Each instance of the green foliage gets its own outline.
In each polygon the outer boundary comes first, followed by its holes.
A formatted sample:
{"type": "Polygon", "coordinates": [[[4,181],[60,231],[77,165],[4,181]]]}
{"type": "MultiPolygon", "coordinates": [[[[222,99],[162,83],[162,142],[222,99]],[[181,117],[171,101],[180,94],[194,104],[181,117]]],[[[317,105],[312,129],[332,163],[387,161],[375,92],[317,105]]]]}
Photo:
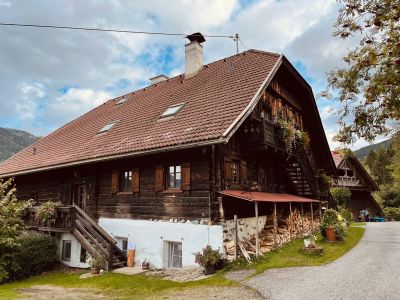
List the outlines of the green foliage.
{"type": "Polygon", "coordinates": [[[101,269],[102,268],[105,266],[106,261],[104,256],[100,254],[100,250],[99,250],[97,251],[96,251],[95,255],[88,260],[89,265],[93,268],[101,269]]]}
{"type": "Polygon", "coordinates": [[[357,137],[362,137],[369,141],[382,134],[386,133],[392,129],[394,124],[400,120],[400,70],[400,21],[400,0],[338,0],[341,5],[335,25],[336,30],[333,35],[345,39],[354,38],[359,40],[359,45],[350,50],[343,59],[347,66],[333,70],[328,75],[329,86],[338,90],[337,98],[343,105],[340,121],[341,130],[337,138],[340,142],[350,143],[357,137]],[[349,118],[350,114],[354,118],[349,118]]]}
{"type": "Polygon", "coordinates": [[[35,235],[31,236],[23,235],[17,239],[20,246],[14,259],[18,266],[18,271],[11,274],[10,279],[14,280],[28,277],[42,273],[42,272],[50,270],[54,268],[58,261],[57,254],[57,247],[54,238],[46,235],[35,235]]]}
{"type": "Polygon", "coordinates": [[[351,192],[348,188],[344,187],[334,187],[336,188],[331,188],[330,192],[337,205],[346,205],[351,199],[351,192]]]}
{"type": "Polygon", "coordinates": [[[19,266],[16,262],[15,258],[20,247],[20,244],[17,238],[21,233],[24,228],[24,223],[22,219],[23,214],[26,208],[32,205],[32,201],[18,201],[16,197],[16,188],[13,184],[13,179],[4,180],[0,179],[0,283],[7,280],[10,272],[14,272],[18,270],[19,266]]]}
{"type": "Polygon", "coordinates": [[[210,245],[208,245],[200,252],[195,253],[195,263],[199,264],[201,266],[205,267],[211,265],[215,265],[218,261],[222,259],[221,253],[217,250],[213,250],[210,245]]]}
{"type": "Polygon", "coordinates": [[[346,236],[346,231],[345,229],[339,220],[338,212],[332,209],[327,209],[324,213],[322,221],[320,225],[321,234],[326,238],[325,231],[328,227],[334,227],[336,232],[337,240],[344,240],[345,234],[346,236]]]}
{"type": "Polygon", "coordinates": [[[44,202],[36,209],[35,215],[35,219],[40,222],[45,223],[47,222],[51,223],[55,223],[56,217],[56,208],[61,206],[62,204],[59,202],[55,202],[51,200],[48,200],[50,201],[44,202]]]}
{"type": "Polygon", "coordinates": [[[344,207],[339,207],[339,212],[346,221],[347,225],[349,226],[353,219],[353,215],[351,211],[351,210],[348,209],[344,207]]]}
{"type": "Polygon", "coordinates": [[[302,146],[306,150],[309,146],[310,142],[310,138],[308,133],[304,131],[297,129],[292,122],[280,119],[276,122],[279,127],[282,140],[285,145],[285,150],[289,153],[287,154],[292,154],[295,147],[298,146],[302,146]]]}
{"type": "Polygon", "coordinates": [[[388,207],[384,208],[384,213],[387,220],[391,220],[400,221],[400,208],[396,207],[388,207]]]}

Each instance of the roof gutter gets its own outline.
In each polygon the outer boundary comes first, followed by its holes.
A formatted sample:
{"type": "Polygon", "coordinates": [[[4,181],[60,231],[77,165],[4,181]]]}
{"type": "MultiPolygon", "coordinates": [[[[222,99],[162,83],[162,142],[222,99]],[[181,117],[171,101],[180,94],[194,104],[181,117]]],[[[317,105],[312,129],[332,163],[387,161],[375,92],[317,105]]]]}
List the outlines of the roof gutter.
{"type": "Polygon", "coordinates": [[[187,144],[182,145],[182,144],[166,147],[135,152],[102,157],[95,158],[78,161],[62,164],[39,168],[34,169],[30,169],[16,172],[4,174],[0,174],[0,178],[5,178],[23,175],[53,170],[70,167],[78,166],[91,163],[102,162],[115,160],[123,158],[129,158],[138,156],[142,155],[153,154],[170,151],[186,149],[199,147],[211,145],[216,144],[225,143],[229,140],[225,138],[219,138],[217,139],[187,144]]]}
{"type": "Polygon", "coordinates": [[[261,85],[257,92],[249,103],[239,116],[235,120],[225,131],[221,136],[229,140],[232,136],[247,118],[251,113],[257,104],[261,96],[264,92],[275,75],[280,66],[282,62],[283,55],[281,54],[275,63],[272,69],[266,78],[261,85]]]}

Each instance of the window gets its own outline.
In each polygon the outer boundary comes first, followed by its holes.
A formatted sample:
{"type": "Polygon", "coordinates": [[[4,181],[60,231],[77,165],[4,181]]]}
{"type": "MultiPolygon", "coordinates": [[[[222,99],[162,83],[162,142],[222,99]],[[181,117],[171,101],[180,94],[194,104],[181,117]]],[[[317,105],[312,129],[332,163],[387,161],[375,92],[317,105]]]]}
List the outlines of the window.
{"type": "Polygon", "coordinates": [[[181,187],[181,166],[179,165],[175,165],[177,166],[169,166],[168,170],[167,183],[167,187],[170,188],[175,189],[173,188],[180,189],[181,187]]]}
{"type": "Polygon", "coordinates": [[[131,192],[132,190],[132,171],[124,171],[120,173],[119,182],[119,191],[122,192],[131,192]]]}
{"type": "Polygon", "coordinates": [[[231,164],[232,172],[232,183],[238,183],[239,181],[239,161],[234,160],[233,162],[232,160],[232,166],[231,164]]]}
{"type": "Polygon", "coordinates": [[[99,133],[103,133],[107,132],[113,128],[113,127],[117,122],[118,121],[114,121],[112,122],[111,122],[106,125],[101,129],[98,131],[98,135],[99,133]]]}
{"type": "Polygon", "coordinates": [[[181,268],[182,266],[182,243],[178,242],[167,242],[167,249],[168,253],[167,258],[167,267],[170,268],[181,268]]]}
{"type": "Polygon", "coordinates": [[[80,261],[82,263],[86,263],[87,259],[87,253],[86,249],[85,249],[82,247],[81,246],[80,261]]]}
{"type": "Polygon", "coordinates": [[[183,108],[184,104],[185,103],[180,103],[182,104],[178,104],[168,107],[165,112],[161,115],[161,118],[171,117],[175,115],[183,108]]]}
{"type": "Polygon", "coordinates": [[[122,253],[123,251],[126,256],[127,256],[128,248],[128,239],[122,239],[121,247],[122,253]]]}
{"type": "Polygon", "coordinates": [[[121,98],[115,105],[117,105],[115,106],[121,105],[127,101],[129,99],[126,97],[121,98]]]}
{"type": "Polygon", "coordinates": [[[71,248],[72,242],[69,240],[63,240],[62,243],[62,260],[65,261],[70,261],[71,259],[71,248]]]}

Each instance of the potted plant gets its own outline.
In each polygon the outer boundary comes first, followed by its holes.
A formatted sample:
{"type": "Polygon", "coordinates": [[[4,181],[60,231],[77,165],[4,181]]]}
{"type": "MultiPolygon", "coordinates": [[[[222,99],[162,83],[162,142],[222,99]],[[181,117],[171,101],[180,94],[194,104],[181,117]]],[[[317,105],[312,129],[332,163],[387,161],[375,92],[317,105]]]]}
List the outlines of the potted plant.
{"type": "Polygon", "coordinates": [[[335,210],[331,209],[327,209],[324,214],[320,227],[322,235],[326,238],[327,241],[331,241],[332,242],[338,240],[342,240],[344,239],[345,231],[340,221],[339,215],[338,214],[335,210]]]}
{"type": "Polygon", "coordinates": [[[50,226],[53,224],[55,224],[57,215],[56,208],[60,207],[61,203],[60,202],[56,202],[49,200],[49,201],[42,203],[36,210],[35,215],[35,219],[38,224],[41,224],[45,226],[50,226]]]}
{"type": "Polygon", "coordinates": [[[195,253],[195,262],[204,268],[204,274],[206,275],[215,273],[215,265],[219,262],[221,258],[221,253],[217,250],[213,250],[211,246],[208,245],[199,252],[195,253]]]}
{"type": "Polygon", "coordinates": [[[304,242],[304,247],[306,248],[315,247],[316,236],[314,235],[307,235],[306,237],[305,235],[304,242]]]}
{"type": "Polygon", "coordinates": [[[99,274],[101,269],[103,268],[106,262],[106,261],[103,255],[102,255],[98,252],[97,252],[87,261],[91,267],[91,273],[94,274],[99,274]]]}

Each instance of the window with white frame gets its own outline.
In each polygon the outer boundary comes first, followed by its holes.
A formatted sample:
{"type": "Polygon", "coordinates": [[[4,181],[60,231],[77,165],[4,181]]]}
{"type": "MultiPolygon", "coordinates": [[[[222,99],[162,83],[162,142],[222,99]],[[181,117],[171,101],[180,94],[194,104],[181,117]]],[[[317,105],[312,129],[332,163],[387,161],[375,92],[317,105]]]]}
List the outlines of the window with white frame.
{"type": "Polygon", "coordinates": [[[63,240],[62,243],[62,260],[65,261],[70,261],[71,259],[71,254],[72,242],[69,240],[63,240]]]}
{"type": "Polygon", "coordinates": [[[167,257],[166,266],[169,268],[182,268],[182,243],[180,242],[175,242],[168,241],[166,244],[167,257]]]}

